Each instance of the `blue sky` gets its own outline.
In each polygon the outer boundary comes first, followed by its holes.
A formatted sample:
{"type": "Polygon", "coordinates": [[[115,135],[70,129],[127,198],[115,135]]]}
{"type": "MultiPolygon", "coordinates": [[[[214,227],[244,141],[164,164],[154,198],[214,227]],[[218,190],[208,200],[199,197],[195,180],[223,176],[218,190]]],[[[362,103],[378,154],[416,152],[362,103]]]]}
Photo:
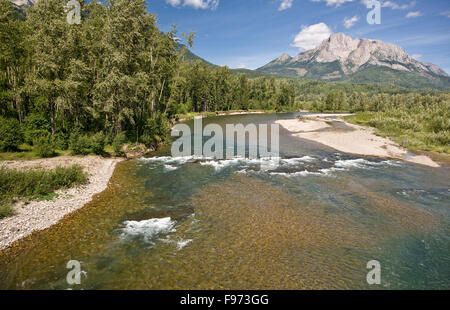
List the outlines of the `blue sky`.
{"type": "Polygon", "coordinates": [[[148,10],[156,15],[161,30],[166,31],[175,23],[180,32],[196,31],[196,36],[193,52],[211,62],[220,65],[227,65],[232,68],[243,67],[254,70],[286,52],[292,56],[317,44],[328,33],[342,32],[354,38],[364,38],[377,39],[400,45],[411,55],[419,60],[435,63],[450,74],[450,0],[403,0],[381,1],[381,25],[369,25],[365,19],[369,11],[365,4],[366,0],[148,0],[148,10]]]}

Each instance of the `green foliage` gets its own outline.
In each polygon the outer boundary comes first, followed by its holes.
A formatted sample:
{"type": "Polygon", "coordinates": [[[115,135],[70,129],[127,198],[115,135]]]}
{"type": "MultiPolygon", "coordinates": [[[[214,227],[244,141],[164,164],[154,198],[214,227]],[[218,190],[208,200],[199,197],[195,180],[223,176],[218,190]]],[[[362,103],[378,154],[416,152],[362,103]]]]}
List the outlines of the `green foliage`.
{"type": "Polygon", "coordinates": [[[7,217],[9,217],[15,214],[14,210],[13,210],[12,206],[8,205],[4,205],[0,204],[0,219],[7,217]]]}
{"type": "Polygon", "coordinates": [[[33,142],[34,148],[33,148],[36,153],[40,157],[46,158],[55,156],[54,144],[50,135],[43,135],[43,136],[36,138],[33,142]]]}
{"type": "Polygon", "coordinates": [[[430,101],[430,97],[419,97],[415,96],[416,102],[413,107],[409,107],[410,103],[406,102],[385,109],[384,111],[359,113],[345,118],[349,121],[358,124],[371,126],[376,128],[379,135],[390,137],[396,142],[405,147],[412,150],[418,150],[433,151],[445,153],[450,153],[450,100],[445,99],[445,101],[433,100],[430,101]]]}
{"type": "Polygon", "coordinates": [[[147,145],[156,147],[159,144],[167,140],[169,130],[168,121],[164,114],[159,114],[154,118],[148,119],[145,127],[144,128],[144,132],[141,138],[141,142],[147,145]]]}
{"type": "Polygon", "coordinates": [[[91,143],[92,151],[97,155],[102,155],[106,152],[104,151],[105,145],[105,136],[102,132],[98,132],[98,133],[92,136],[91,143]]]}
{"type": "Polygon", "coordinates": [[[90,153],[91,143],[89,136],[80,134],[79,130],[75,130],[71,135],[69,140],[70,148],[71,149],[73,154],[76,155],[87,155],[90,153]]]}
{"type": "Polygon", "coordinates": [[[32,113],[26,117],[22,125],[24,133],[24,142],[25,142],[31,145],[33,144],[33,141],[40,137],[51,133],[51,127],[49,119],[45,114],[41,113],[32,113]]]}
{"type": "Polygon", "coordinates": [[[8,118],[7,119],[0,117],[0,151],[13,151],[17,150],[19,146],[23,141],[23,135],[20,126],[19,122],[15,119],[8,118]]]}
{"type": "Polygon", "coordinates": [[[55,148],[59,150],[67,150],[69,147],[69,135],[68,135],[65,133],[59,132],[61,133],[56,133],[52,138],[53,143],[55,148]]]}
{"type": "Polygon", "coordinates": [[[56,190],[68,188],[78,185],[87,183],[88,179],[81,166],[75,165],[67,168],[59,167],[53,170],[12,170],[0,168],[0,193],[1,191],[0,202],[1,208],[6,216],[11,215],[11,211],[10,207],[4,207],[13,202],[14,199],[24,198],[29,199],[35,199],[40,197],[47,196],[56,190]]]}
{"type": "Polygon", "coordinates": [[[113,140],[113,144],[112,142],[113,149],[116,154],[121,154],[121,149],[122,147],[125,143],[127,139],[125,133],[119,133],[113,140]]]}

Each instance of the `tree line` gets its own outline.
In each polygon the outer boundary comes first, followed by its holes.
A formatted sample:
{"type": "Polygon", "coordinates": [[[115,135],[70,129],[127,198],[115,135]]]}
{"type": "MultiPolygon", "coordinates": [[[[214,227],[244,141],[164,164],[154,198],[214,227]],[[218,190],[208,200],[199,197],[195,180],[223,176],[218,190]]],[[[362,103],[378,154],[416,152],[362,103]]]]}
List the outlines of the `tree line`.
{"type": "MultiPolygon", "coordinates": [[[[67,147],[72,137],[76,140],[85,134],[102,132],[106,139],[121,136],[123,140],[138,141],[150,145],[160,143],[166,136],[169,119],[183,113],[191,112],[257,108],[281,109],[293,105],[295,100],[295,86],[291,83],[263,79],[251,81],[245,75],[235,76],[227,67],[212,67],[201,61],[187,62],[185,58],[188,46],[192,46],[194,35],[182,33],[179,38],[175,27],[165,34],[158,29],[155,16],[147,12],[145,0],[110,0],[103,3],[81,1],[82,24],[68,24],[62,0],[42,0],[27,10],[26,18],[17,18],[17,13],[7,0],[0,0],[0,35],[2,44],[0,48],[0,113],[3,125],[23,130],[25,142],[32,144],[43,136],[48,140],[58,141],[58,147],[67,147]]],[[[3,143],[3,150],[16,148],[15,143],[3,143]]]]}
{"type": "Polygon", "coordinates": [[[432,91],[412,93],[408,90],[396,87],[342,83],[331,83],[298,79],[284,79],[267,76],[249,78],[226,67],[213,66],[203,61],[188,59],[188,47],[192,47],[194,34],[178,34],[175,25],[168,33],[158,30],[155,16],[148,12],[145,0],[109,0],[102,3],[81,1],[81,24],[68,24],[63,0],[41,0],[23,16],[14,9],[8,0],[0,0],[0,134],[0,151],[14,151],[23,142],[36,147],[43,156],[52,154],[52,148],[70,149],[79,154],[102,153],[105,144],[111,144],[117,153],[126,141],[139,142],[154,147],[166,139],[171,120],[190,112],[205,112],[258,109],[278,111],[290,111],[302,108],[318,111],[382,111],[388,109],[417,107],[439,109],[448,106],[449,94],[432,91]]]}

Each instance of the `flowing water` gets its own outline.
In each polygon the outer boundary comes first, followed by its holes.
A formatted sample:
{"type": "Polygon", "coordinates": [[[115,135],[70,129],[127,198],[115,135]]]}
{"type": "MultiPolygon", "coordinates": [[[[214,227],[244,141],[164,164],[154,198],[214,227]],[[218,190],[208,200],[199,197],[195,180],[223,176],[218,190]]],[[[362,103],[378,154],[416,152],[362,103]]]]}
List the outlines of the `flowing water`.
{"type": "MultiPolygon", "coordinates": [[[[318,144],[293,137],[281,129],[279,166],[261,170],[261,161],[270,167],[270,159],[243,159],[219,160],[170,157],[169,148],[163,149],[154,157],[124,162],[118,165],[107,190],[95,197],[92,202],[54,226],[18,242],[0,254],[0,288],[19,289],[379,289],[450,289],[450,250],[449,169],[424,167],[404,162],[346,155],[318,144]],[[369,286],[366,281],[367,261],[378,260],[381,265],[381,285],[369,286]],[[66,267],[69,260],[79,260],[83,272],[80,285],[69,285],[65,278],[69,271],[66,267]]],[[[244,123],[269,124],[279,118],[294,118],[295,114],[241,115],[205,119],[203,123],[244,123]]]]}

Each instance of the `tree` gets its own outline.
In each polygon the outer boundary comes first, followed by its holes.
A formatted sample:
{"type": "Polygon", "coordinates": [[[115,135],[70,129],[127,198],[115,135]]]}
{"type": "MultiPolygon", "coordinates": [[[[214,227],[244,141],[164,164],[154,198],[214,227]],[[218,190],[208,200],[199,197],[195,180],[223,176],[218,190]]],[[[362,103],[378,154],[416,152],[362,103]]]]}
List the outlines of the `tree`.
{"type": "Polygon", "coordinates": [[[23,97],[23,87],[25,79],[25,74],[27,70],[27,65],[29,61],[29,53],[25,38],[27,33],[27,28],[25,24],[16,18],[11,3],[7,0],[0,0],[0,42],[2,42],[0,46],[0,92],[1,108],[0,113],[4,115],[9,111],[17,115],[19,122],[23,121],[26,111],[25,100],[23,97]]]}

